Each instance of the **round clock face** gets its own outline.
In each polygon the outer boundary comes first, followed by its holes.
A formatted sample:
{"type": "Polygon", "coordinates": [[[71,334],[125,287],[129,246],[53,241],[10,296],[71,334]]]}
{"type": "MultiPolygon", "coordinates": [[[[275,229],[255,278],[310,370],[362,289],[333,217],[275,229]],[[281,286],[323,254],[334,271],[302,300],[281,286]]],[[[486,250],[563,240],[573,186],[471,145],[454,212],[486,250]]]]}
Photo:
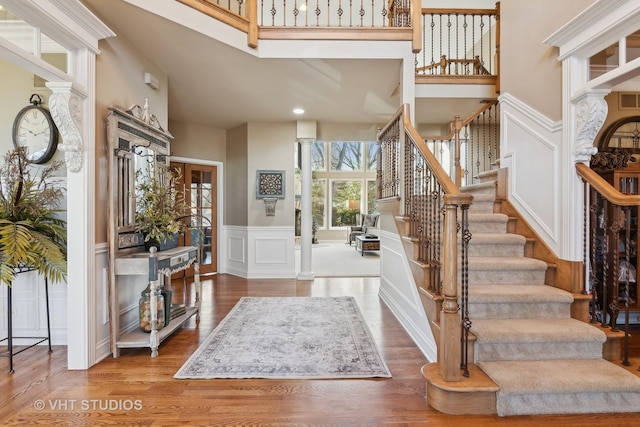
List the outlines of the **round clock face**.
{"type": "Polygon", "coordinates": [[[57,144],[57,130],[48,111],[38,106],[27,106],[20,111],[16,117],[13,128],[13,140],[16,147],[25,147],[27,157],[30,162],[38,164],[48,161],[54,154],[57,144]]]}

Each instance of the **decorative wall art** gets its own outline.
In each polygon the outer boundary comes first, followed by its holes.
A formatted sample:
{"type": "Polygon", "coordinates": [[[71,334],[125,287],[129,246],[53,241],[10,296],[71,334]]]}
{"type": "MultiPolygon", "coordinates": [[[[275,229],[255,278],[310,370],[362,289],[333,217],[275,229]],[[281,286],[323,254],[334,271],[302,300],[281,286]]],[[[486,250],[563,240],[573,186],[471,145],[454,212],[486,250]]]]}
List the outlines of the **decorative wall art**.
{"type": "Polygon", "coordinates": [[[258,170],[256,180],[256,198],[277,198],[281,199],[285,198],[285,171],[269,170],[258,170]]]}
{"type": "Polygon", "coordinates": [[[277,200],[285,198],[285,171],[269,170],[258,170],[256,178],[256,198],[263,199],[267,216],[275,216],[275,209],[277,200]]]}

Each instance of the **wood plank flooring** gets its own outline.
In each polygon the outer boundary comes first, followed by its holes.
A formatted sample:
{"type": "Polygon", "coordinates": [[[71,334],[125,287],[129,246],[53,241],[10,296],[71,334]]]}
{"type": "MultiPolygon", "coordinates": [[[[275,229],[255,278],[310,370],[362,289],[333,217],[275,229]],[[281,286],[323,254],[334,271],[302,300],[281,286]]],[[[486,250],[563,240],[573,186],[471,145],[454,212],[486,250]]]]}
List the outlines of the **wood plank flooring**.
{"type": "MultiPolygon", "coordinates": [[[[109,357],[87,371],[67,371],[66,366],[66,347],[58,347],[49,355],[45,346],[28,350],[14,358],[15,374],[7,374],[8,359],[0,359],[0,426],[49,426],[233,426],[249,425],[276,426],[541,426],[572,426],[597,425],[640,426],[640,413],[561,416],[511,417],[485,416],[449,416],[428,408],[425,399],[425,383],[419,371],[427,361],[378,295],[379,278],[317,279],[311,283],[292,280],[249,280],[227,275],[217,275],[203,281],[203,304],[201,321],[193,320],[161,345],[158,358],[152,360],[147,349],[125,349],[117,360],[109,357]],[[355,297],[393,375],[392,379],[330,380],[174,380],[173,375],[190,355],[242,296],[334,296],[351,295],[355,297]]],[[[190,286],[182,295],[182,281],[174,282],[174,302],[194,297],[190,286]]],[[[634,371],[640,363],[640,339],[631,344],[634,371]]]]}

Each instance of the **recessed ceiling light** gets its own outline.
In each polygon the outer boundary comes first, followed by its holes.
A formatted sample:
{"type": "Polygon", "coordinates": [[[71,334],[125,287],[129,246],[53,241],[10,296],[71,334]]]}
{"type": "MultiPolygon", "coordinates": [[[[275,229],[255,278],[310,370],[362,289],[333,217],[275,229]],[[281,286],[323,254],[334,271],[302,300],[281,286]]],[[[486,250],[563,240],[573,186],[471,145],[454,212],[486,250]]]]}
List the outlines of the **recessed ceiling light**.
{"type": "Polygon", "coordinates": [[[299,115],[304,114],[304,109],[300,108],[294,108],[293,111],[293,113],[299,115]]]}

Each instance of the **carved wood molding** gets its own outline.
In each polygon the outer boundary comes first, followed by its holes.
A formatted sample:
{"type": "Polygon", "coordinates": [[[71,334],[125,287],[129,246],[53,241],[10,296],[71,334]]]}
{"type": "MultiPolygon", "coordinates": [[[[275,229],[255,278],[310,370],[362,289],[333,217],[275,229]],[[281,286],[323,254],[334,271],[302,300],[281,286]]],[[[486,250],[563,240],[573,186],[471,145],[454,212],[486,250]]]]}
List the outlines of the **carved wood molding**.
{"type": "Polygon", "coordinates": [[[69,172],[78,172],[82,169],[83,161],[84,146],[82,136],[83,121],[82,112],[82,99],[77,95],[72,93],[72,83],[48,83],[47,85],[53,92],[49,99],[49,107],[54,122],[58,128],[62,142],[58,146],[65,154],[65,161],[69,172]]]}
{"type": "Polygon", "coordinates": [[[594,145],[595,137],[602,127],[606,118],[608,111],[608,106],[603,97],[610,91],[589,91],[574,101],[575,108],[576,138],[574,153],[576,162],[589,162],[593,154],[597,153],[597,149],[594,145]]]}

